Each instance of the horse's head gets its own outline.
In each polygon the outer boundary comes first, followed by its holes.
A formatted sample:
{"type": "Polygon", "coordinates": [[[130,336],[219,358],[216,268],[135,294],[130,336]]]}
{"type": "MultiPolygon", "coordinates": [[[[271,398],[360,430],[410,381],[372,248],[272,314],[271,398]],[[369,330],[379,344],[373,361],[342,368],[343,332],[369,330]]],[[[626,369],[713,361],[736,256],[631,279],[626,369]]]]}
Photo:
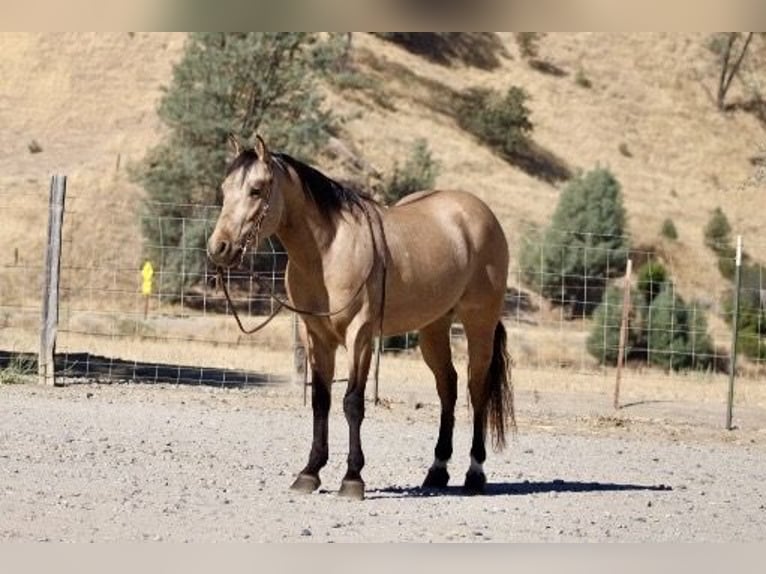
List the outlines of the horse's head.
{"type": "Polygon", "coordinates": [[[281,219],[284,204],[282,196],[278,191],[278,179],[273,169],[271,154],[260,136],[256,136],[254,146],[242,149],[236,140],[232,139],[235,154],[235,158],[231,163],[221,187],[223,198],[222,208],[215,228],[208,242],[208,255],[215,265],[229,267],[237,265],[246,249],[258,247],[253,243],[268,237],[275,232],[281,219]]]}

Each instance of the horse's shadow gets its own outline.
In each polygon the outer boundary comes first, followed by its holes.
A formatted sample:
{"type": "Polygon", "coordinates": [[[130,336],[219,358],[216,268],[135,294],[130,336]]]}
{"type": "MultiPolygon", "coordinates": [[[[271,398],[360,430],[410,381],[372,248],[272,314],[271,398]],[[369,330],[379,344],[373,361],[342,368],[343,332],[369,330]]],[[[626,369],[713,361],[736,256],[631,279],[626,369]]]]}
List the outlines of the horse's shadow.
{"type": "MultiPolygon", "coordinates": [[[[671,491],[672,487],[663,484],[651,485],[571,481],[557,479],[550,481],[533,481],[494,483],[487,483],[483,496],[519,496],[554,492],[562,493],[618,492],[623,491],[671,491]]],[[[416,487],[390,487],[368,490],[366,498],[370,499],[381,498],[412,498],[443,497],[447,496],[458,497],[471,496],[460,486],[450,486],[443,489],[416,487]]]]}

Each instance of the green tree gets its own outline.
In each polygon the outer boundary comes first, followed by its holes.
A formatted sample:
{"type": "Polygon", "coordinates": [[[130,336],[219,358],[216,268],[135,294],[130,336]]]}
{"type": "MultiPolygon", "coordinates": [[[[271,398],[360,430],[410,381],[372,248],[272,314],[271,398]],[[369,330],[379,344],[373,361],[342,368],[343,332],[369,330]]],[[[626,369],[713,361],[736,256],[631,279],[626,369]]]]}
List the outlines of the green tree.
{"type": "Polygon", "coordinates": [[[720,207],[716,207],[704,229],[705,245],[718,254],[728,253],[732,248],[732,241],[731,234],[732,230],[727,217],[720,207]]]}
{"type": "MultiPolygon", "coordinates": [[[[586,342],[587,351],[602,364],[615,366],[618,358],[620,332],[623,310],[624,290],[611,286],[606,292],[602,302],[593,314],[593,325],[586,342]]],[[[629,316],[628,330],[626,334],[625,355],[628,357],[644,347],[640,325],[641,300],[638,294],[634,293],[631,296],[631,306],[629,316]]]]}
{"type": "MultiPolygon", "coordinates": [[[[758,264],[743,263],[741,270],[741,283],[739,297],[738,337],[738,347],[747,356],[757,361],[766,360],[766,267],[758,264]]],[[[726,320],[729,324],[733,324],[734,289],[731,289],[726,295],[724,311],[726,320]]]]}
{"type": "Polygon", "coordinates": [[[462,128],[478,137],[481,141],[508,157],[512,157],[529,147],[529,137],[534,127],[529,118],[531,112],[527,106],[528,95],[521,87],[513,86],[503,95],[491,89],[472,88],[461,94],[457,106],[457,121],[462,128]]]}
{"type": "Polygon", "coordinates": [[[713,212],[704,230],[705,243],[718,257],[718,268],[723,277],[733,280],[735,272],[735,262],[736,250],[732,243],[732,239],[731,235],[732,229],[726,216],[719,206],[713,212]]]}
{"type": "Polygon", "coordinates": [[[652,302],[664,289],[669,278],[667,270],[661,263],[654,261],[650,261],[643,265],[638,272],[638,289],[643,297],[642,305],[648,307],[652,302]]]}
{"type": "Polygon", "coordinates": [[[647,336],[647,354],[649,363],[668,369],[678,370],[685,369],[707,369],[713,364],[713,344],[707,332],[707,323],[703,309],[697,304],[687,305],[680,296],[676,295],[672,286],[668,286],[654,300],[650,306],[646,322],[647,336]]]}
{"type": "Polygon", "coordinates": [[[678,239],[678,233],[675,225],[672,219],[667,218],[663,221],[660,232],[662,236],[670,240],[674,241],[678,239]]]}
{"type": "Polygon", "coordinates": [[[550,225],[536,242],[525,242],[521,256],[522,273],[526,283],[556,304],[569,307],[575,316],[591,314],[600,304],[608,278],[624,273],[630,241],[625,237],[625,212],[619,183],[608,170],[599,168],[571,181],[562,192],[550,225]]]}
{"type": "Polygon", "coordinates": [[[540,41],[545,34],[536,32],[515,32],[515,38],[520,50],[522,57],[526,60],[531,60],[537,58],[539,54],[539,45],[540,41]]]}
{"type": "Polygon", "coordinates": [[[132,175],[147,191],[143,230],[148,255],[160,269],[158,276],[160,292],[174,299],[180,298],[183,290],[199,281],[206,261],[205,244],[213,211],[208,207],[216,203],[217,190],[228,159],[227,139],[230,133],[248,141],[259,128],[264,129],[271,146],[309,160],[326,139],[332,120],[331,116],[322,106],[322,98],[316,87],[318,74],[331,69],[336,37],[323,40],[314,33],[194,33],[188,38],[182,58],[174,68],[172,80],[159,103],[158,115],[169,131],[161,144],[148,152],[144,160],[133,169],[132,175]]]}
{"type": "Polygon", "coordinates": [[[426,140],[421,138],[416,140],[404,165],[400,167],[398,163],[394,165],[392,175],[384,181],[383,196],[386,203],[391,204],[412,193],[433,188],[439,171],[439,165],[433,158],[426,140]]]}

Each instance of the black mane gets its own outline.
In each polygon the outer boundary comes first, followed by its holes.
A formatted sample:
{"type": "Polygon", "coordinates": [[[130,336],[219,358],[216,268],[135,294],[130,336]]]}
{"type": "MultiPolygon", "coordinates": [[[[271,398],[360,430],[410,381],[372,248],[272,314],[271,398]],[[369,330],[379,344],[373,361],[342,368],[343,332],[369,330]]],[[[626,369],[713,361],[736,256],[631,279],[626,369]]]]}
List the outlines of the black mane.
{"type": "MultiPolygon", "coordinates": [[[[345,206],[351,209],[361,208],[364,201],[369,198],[364,194],[350,189],[338,182],[326,176],[314,168],[284,153],[275,153],[271,155],[278,161],[292,168],[301,180],[302,188],[306,196],[312,200],[323,215],[327,216],[341,212],[345,206]]],[[[260,158],[254,149],[245,149],[227,167],[226,176],[242,168],[246,170],[260,158]]]]}
{"type": "Polygon", "coordinates": [[[298,174],[305,194],[312,199],[322,214],[327,215],[338,213],[345,207],[354,208],[361,208],[363,201],[367,198],[363,195],[348,188],[336,181],[326,176],[314,168],[284,153],[277,153],[273,156],[288,165],[298,174]]]}

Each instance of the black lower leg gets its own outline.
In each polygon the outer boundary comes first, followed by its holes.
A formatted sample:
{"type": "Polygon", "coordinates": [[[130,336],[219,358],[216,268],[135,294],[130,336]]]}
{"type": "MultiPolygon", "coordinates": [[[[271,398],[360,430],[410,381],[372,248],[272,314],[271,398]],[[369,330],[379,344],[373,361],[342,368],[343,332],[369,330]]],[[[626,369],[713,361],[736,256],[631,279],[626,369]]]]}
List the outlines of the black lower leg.
{"type": "Polygon", "coordinates": [[[360,432],[365,410],[364,399],[364,394],[357,389],[354,389],[346,394],[344,401],[344,411],[349,427],[349,443],[348,468],[344,480],[361,481],[361,471],[365,463],[364,455],[361,444],[361,437],[360,432]]]}
{"type": "Polygon", "coordinates": [[[447,468],[447,463],[452,455],[452,440],[454,425],[454,410],[447,411],[442,410],[439,436],[435,450],[435,458],[440,464],[435,464],[430,468],[424,481],[423,486],[427,488],[443,488],[447,487],[450,477],[447,468]]]}
{"type": "Polygon", "coordinates": [[[445,463],[451,459],[453,451],[453,435],[455,418],[454,415],[454,407],[442,410],[440,424],[439,434],[436,446],[434,452],[436,459],[445,463]]]}
{"type": "Polygon", "coordinates": [[[484,413],[475,413],[474,424],[472,446],[470,453],[473,459],[480,464],[483,464],[486,459],[486,450],[485,446],[486,430],[486,417],[484,413]]]}
{"type": "Polygon", "coordinates": [[[314,373],[312,388],[313,434],[313,440],[308,463],[301,474],[317,475],[327,462],[328,458],[328,420],[331,401],[331,395],[329,386],[314,373]]]}
{"type": "Polygon", "coordinates": [[[466,475],[464,487],[466,491],[473,494],[484,492],[486,483],[486,477],[482,469],[474,468],[473,463],[483,464],[486,459],[485,437],[486,433],[486,415],[484,409],[479,410],[477,409],[474,414],[474,428],[472,445],[470,453],[472,458],[472,464],[466,475]]]}

